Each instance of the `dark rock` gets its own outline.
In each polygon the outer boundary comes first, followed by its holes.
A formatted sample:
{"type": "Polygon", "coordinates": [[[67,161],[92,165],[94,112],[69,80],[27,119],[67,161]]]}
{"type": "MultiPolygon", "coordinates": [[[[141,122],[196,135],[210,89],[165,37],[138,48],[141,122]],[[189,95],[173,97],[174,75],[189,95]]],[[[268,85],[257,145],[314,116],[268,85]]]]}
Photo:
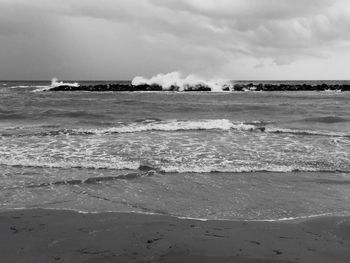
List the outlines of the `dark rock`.
{"type": "Polygon", "coordinates": [[[209,86],[202,84],[196,84],[198,85],[191,86],[187,86],[185,87],[185,91],[199,91],[206,92],[211,91],[211,88],[209,86]]]}
{"type": "MultiPolygon", "coordinates": [[[[338,90],[343,91],[350,91],[350,85],[342,85],[338,84],[330,85],[324,83],[316,85],[304,84],[299,84],[257,83],[251,83],[245,84],[237,83],[233,85],[227,84],[223,86],[223,91],[242,91],[246,90],[259,91],[323,91],[327,90],[336,91],[338,90]]],[[[111,83],[107,84],[102,84],[82,86],[77,87],[75,86],[63,85],[56,87],[50,89],[50,91],[83,91],[100,92],[109,91],[121,92],[126,91],[130,92],[137,91],[162,91],[163,89],[160,85],[156,84],[149,85],[145,84],[135,86],[130,83],[111,83]]],[[[212,91],[210,87],[204,84],[198,84],[196,85],[187,85],[184,87],[184,91],[192,91],[205,92],[212,91]]],[[[178,86],[174,85],[165,90],[172,91],[179,91],[182,89],[178,86]]]]}

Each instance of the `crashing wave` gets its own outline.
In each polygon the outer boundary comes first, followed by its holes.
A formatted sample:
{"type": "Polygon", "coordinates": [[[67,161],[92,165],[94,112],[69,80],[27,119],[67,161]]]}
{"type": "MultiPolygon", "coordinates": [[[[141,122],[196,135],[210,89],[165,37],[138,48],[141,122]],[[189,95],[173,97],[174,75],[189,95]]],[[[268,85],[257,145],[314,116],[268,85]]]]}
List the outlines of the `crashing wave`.
{"type": "Polygon", "coordinates": [[[36,133],[28,132],[22,128],[25,133],[11,133],[11,131],[1,133],[0,136],[7,137],[21,137],[37,135],[38,136],[50,136],[73,135],[106,135],[117,134],[136,133],[157,131],[164,132],[191,131],[207,131],[211,130],[226,131],[230,131],[232,130],[246,132],[257,132],[275,134],[289,134],[299,136],[316,136],[337,137],[350,138],[350,134],[340,132],[336,132],[317,130],[307,130],[283,128],[274,126],[268,123],[259,121],[239,122],[234,122],[227,119],[206,119],[202,120],[170,120],[168,121],[152,120],[139,121],[131,123],[120,123],[116,126],[105,128],[97,128],[91,129],[87,128],[71,129],[61,129],[44,131],[36,133]]]}
{"type": "Polygon", "coordinates": [[[76,82],[74,83],[67,83],[60,81],[59,82],[57,78],[53,78],[50,86],[42,86],[35,90],[33,91],[35,92],[50,91],[50,90],[58,88],[63,87],[77,88],[81,86],[76,82]]]}
{"type": "MultiPolygon", "coordinates": [[[[85,129],[87,128],[71,129],[63,129],[44,131],[33,134],[33,133],[14,134],[12,135],[18,137],[38,135],[39,136],[49,136],[72,135],[104,135],[113,134],[136,133],[152,131],[174,132],[179,131],[221,130],[223,131],[236,130],[245,131],[264,130],[258,124],[238,122],[232,122],[226,119],[215,119],[211,120],[200,120],[196,121],[184,120],[176,120],[164,121],[148,120],[140,122],[136,122],[127,124],[121,123],[117,126],[107,128],[85,129]]],[[[0,136],[11,137],[11,133],[2,133],[0,136]]]]}
{"type": "Polygon", "coordinates": [[[51,87],[55,88],[53,87],[64,86],[62,85],[73,87],[78,87],[80,86],[77,82],[73,83],[65,83],[61,81],[59,83],[57,78],[54,78],[53,80],[52,78],[51,87]]]}
{"type": "Polygon", "coordinates": [[[183,78],[179,72],[173,72],[166,74],[159,74],[149,79],[142,77],[135,77],[132,81],[132,85],[135,86],[147,85],[152,86],[159,86],[163,89],[161,90],[170,91],[168,90],[185,91],[202,89],[206,88],[211,91],[216,92],[220,92],[224,91],[224,86],[225,82],[221,81],[209,81],[203,80],[193,75],[189,75],[183,78]]]}
{"type": "Polygon", "coordinates": [[[148,79],[140,76],[136,77],[130,82],[119,82],[103,83],[92,85],[80,85],[77,83],[69,83],[59,82],[55,79],[53,80],[51,85],[47,87],[37,89],[36,91],[79,91],[102,92],[147,92],[151,91],[155,92],[164,91],[174,91],[221,92],[225,91],[238,92],[251,92],[274,91],[317,91],[324,92],[324,91],[336,93],[346,91],[350,91],[350,84],[344,83],[336,84],[338,83],[321,83],[313,84],[298,82],[246,82],[240,81],[236,82],[224,80],[205,80],[193,75],[182,77],[180,73],[176,72],[165,74],[159,74],[148,79]]]}
{"type": "Polygon", "coordinates": [[[124,133],[133,133],[153,131],[173,132],[180,131],[189,131],[212,130],[217,130],[228,131],[232,130],[254,132],[262,132],[276,134],[285,134],[302,135],[317,136],[340,137],[350,137],[350,134],[338,132],[303,130],[283,128],[270,126],[261,122],[235,122],[225,119],[215,119],[211,120],[185,121],[176,120],[168,121],[142,122],[144,123],[133,123],[114,127],[97,129],[83,129],[67,130],[67,132],[71,132],[75,134],[93,134],[98,135],[124,133]]]}
{"type": "Polygon", "coordinates": [[[104,83],[92,85],[80,85],[77,83],[70,83],[58,82],[57,79],[53,79],[52,84],[35,90],[35,92],[42,91],[80,91],[103,92],[120,92],[167,91],[178,91],[180,92],[187,91],[224,92],[222,91],[241,92],[281,91],[322,91],[338,93],[344,91],[350,91],[350,84],[329,84],[323,83],[317,84],[295,83],[291,82],[287,83],[270,82],[235,82],[224,80],[205,80],[193,75],[182,77],[180,73],[176,72],[165,74],[159,74],[148,79],[140,76],[134,78],[131,82],[126,82],[104,83]]]}

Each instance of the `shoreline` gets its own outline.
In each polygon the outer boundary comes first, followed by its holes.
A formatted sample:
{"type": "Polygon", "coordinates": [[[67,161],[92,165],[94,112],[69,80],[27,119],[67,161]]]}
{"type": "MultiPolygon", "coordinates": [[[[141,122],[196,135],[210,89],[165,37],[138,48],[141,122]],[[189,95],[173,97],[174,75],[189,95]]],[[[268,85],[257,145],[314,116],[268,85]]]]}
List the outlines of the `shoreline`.
{"type": "Polygon", "coordinates": [[[65,210],[39,209],[0,211],[0,252],[3,262],[115,262],[347,262],[350,257],[350,216],[325,216],[309,219],[270,222],[264,221],[237,221],[215,220],[202,221],[193,219],[182,219],[169,216],[111,212],[103,213],[82,213],[65,210]]]}
{"type": "Polygon", "coordinates": [[[198,218],[194,217],[178,216],[169,214],[165,214],[153,212],[125,211],[124,212],[118,211],[107,210],[97,211],[86,211],[67,208],[36,207],[30,208],[22,207],[17,208],[8,208],[0,209],[0,217],[2,213],[8,213],[22,211],[42,210],[62,212],[70,212],[85,215],[111,214],[120,214],[142,216],[151,216],[168,217],[180,220],[188,220],[204,222],[212,221],[215,222],[265,222],[269,223],[280,222],[289,223],[302,222],[322,218],[335,218],[350,217],[350,211],[346,211],[335,213],[328,213],[314,214],[303,216],[290,217],[275,219],[239,219],[241,218],[233,219],[224,219],[198,218]]]}

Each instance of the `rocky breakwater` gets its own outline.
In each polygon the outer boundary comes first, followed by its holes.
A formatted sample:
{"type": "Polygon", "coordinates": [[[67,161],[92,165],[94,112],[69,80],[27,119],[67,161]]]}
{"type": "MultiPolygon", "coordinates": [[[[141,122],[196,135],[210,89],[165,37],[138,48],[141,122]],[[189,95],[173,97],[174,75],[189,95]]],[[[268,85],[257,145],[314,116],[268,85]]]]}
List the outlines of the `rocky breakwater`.
{"type": "MultiPolygon", "coordinates": [[[[121,92],[126,91],[130,92],[141,91],[183,91],[187,92],[194,91],[200,91],[205,92],[212,91],[212,88],[210,86],[203,84],[192,85],[188,85],[181,87],[175,85],[165,88],[160,85],[156,84],[148,85],[150,84],[133,85],[130,83],[123,84],[117,83],[111,83],[109,84],[87,85],[78,86],[64,85],[55,86],[47,90],[50,91],[80,91],[103,92],[121,92]]],[[[277,84],[257,83],[241,84],[238,83],[234,84],[226,84],[222,86],[222,91],[335,91],[339,92],[344,91],[350,91],[350,85],[344,84],[336,84],[332,85],[326,84],[313,85],[307,84],[277,84]]]]}
{"type": "Polygon", "coordinates": [[[346,91],[350,91],[350,85],[342,84],[344,85],[336,84],[331,85],[329,84],[325,84],[325,83],[317,85],[303,84],[275,84],[255,83],[251,83],[247,84],[234,84],[232,90],[237,91],[339,91],[337,92],[346,91]]]}
{"type": "MultiPolygon", "coordinates": [[[[178,86],[174,85],[168,88],[164,89],[161,85],[155,84],[150,85],[146,84],[137,85],[127,84],[121,84],[117,83],[115,84],[103,84],[82,86],[78,86],[62,85],[50,88],[46,91],[80,91],[103,92],[123,92],[127,91],[131,92],[140,91],[211,91],[211,88],[203,84],[199,84],[191,86],[189,85],[184,89],[178,86]]],[[[225,90],[229,91],[229,87],[224,87],[224,91],[225,90]]]]}

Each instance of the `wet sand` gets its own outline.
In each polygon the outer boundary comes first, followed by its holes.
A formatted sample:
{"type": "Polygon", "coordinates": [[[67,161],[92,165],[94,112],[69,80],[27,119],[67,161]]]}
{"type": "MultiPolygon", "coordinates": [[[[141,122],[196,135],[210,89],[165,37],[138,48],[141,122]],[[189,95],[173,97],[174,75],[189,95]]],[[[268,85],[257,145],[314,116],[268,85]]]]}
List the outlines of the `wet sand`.
{"type": "Polygon", "coordinates": [[[36,209],[34,210],[19,210],[0,213],[0,262],[13,263],[31,262],[35,263],[46,262],[150,262],[255,262],[350,262],[350,217],[325,217],[301,221],[275,222],[209,221],[184,220],[165,216],[114,213],[92,214],[81,214],[74,212],[36,209]]]}

